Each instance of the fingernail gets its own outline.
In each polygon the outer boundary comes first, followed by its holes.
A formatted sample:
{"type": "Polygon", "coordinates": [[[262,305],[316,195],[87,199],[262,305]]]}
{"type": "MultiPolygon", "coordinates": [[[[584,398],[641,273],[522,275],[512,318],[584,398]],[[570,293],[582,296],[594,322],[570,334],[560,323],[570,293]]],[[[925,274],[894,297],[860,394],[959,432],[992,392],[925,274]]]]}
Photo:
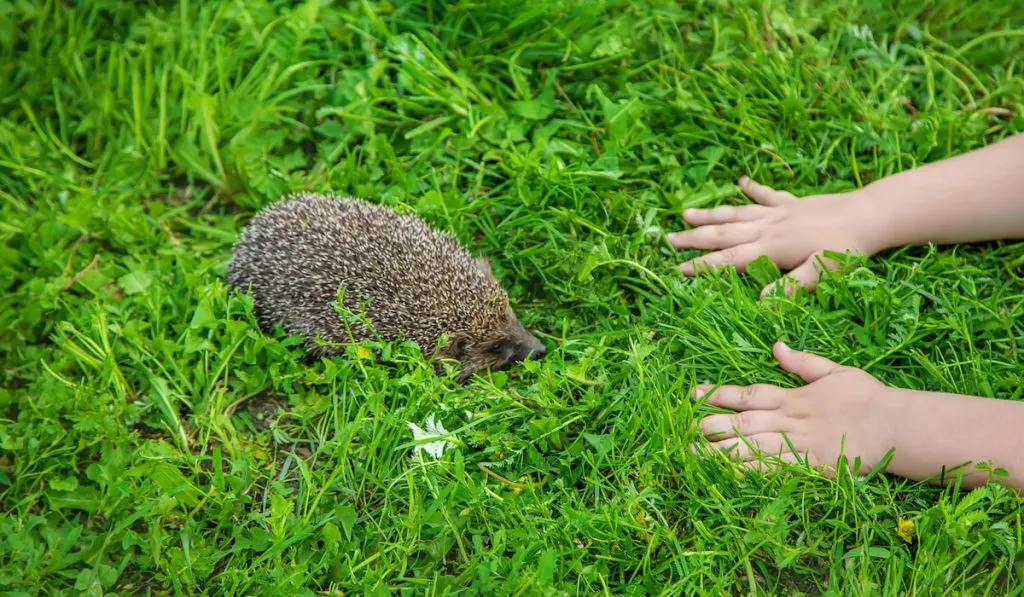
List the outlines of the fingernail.
{"type": "Polygon", "coordinates": [[[786,352],[790,352],[792,349],[785,343],[779,340],[778,344],[781,350],[785,351],[786,352]]]}
{"type": "Polygon", "coordinates": [[[739,179],[739,185],[742,186],[747,186],[747,185],[750,181],[749,177],[745,175],[739,179]]]}
{"type": "Polygon", "coordinates": [[[691,392],[691,396],[696,399],[702,398],[708,391],[709,387],[705,385],[699,385],[695,386],[691,392]]]}
{"type": "Polygon", "coordinates": [[[688,208],[683,211],[683,215],[684,217],[693,215],[697,212],[695,208],[688,208]]]}
{"type": "Polygon", "coordinates": [[[683,263],[679,265],[679,268],[684,274],[689,275],[693,275],[693,266],[689,263],[683,263]]]}

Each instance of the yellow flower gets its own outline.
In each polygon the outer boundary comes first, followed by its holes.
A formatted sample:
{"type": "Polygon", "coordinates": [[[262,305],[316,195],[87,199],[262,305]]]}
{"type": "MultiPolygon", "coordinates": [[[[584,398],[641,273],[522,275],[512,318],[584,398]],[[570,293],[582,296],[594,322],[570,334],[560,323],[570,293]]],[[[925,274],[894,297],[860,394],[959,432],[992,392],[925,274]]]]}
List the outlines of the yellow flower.
{"type": "Polygon", "coordinates": [[[357,357],[360,359],[365,359],[369,358],[372,354],[371,350],[364,346],[357,346],[357,357]]]}
{"type": "Polygon", "coordinates": [[[898,536],[908,543],[911,543],[916,532],[915,523],[911,520],[906,519],[899,517],[897,521],[896,530],[898,536]]]}
{"type": "Polygon", "coordinates": [[[250,455],[258,460],[266,460],[270,457],[270,453],[268,449],[260,445],[256,444],[248,444],[248,450],[250,455]]]}

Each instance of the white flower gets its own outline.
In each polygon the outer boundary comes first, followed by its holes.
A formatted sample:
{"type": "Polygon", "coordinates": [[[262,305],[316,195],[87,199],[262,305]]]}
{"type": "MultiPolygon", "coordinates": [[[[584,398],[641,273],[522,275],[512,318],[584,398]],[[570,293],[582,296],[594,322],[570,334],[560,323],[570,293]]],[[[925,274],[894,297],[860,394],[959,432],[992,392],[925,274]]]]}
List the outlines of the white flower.
{"type": "MultiPolygon", "coordinates": [[[[407,422],[408,428],[412,431],[415,441],[437,437],[443,437],[449,435],[441,422],[435,420],[434,415],[429,415],[425,423],[426,431],[415,424],[411,422],[407,422]]],[[[439,439],[441,440],[416,445],[413,450],[414,456],[418,451],[423,451],[435,458],[439,458],[447,448],[457,445],[446,439],[439,439]]]]}

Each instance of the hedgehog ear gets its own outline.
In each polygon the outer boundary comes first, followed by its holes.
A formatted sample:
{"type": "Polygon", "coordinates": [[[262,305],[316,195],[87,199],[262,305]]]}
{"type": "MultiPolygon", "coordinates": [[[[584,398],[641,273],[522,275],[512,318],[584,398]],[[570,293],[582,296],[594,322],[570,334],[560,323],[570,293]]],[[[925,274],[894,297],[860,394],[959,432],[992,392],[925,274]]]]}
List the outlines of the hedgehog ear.
{"type": "Polygon", "coordinates": [[[486,258],[482,257],[477,257],[475,260],[476,265],[483,274],[490,279],[495,279],[491,266],[489,262],[486,258]]]}

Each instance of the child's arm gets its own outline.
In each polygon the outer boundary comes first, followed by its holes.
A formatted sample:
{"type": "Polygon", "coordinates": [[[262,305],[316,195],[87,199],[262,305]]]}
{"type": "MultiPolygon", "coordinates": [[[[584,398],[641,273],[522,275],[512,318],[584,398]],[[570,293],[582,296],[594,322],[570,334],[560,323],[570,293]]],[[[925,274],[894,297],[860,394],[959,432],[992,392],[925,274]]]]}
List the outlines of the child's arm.
{"type": "MultiPolygon", "coordinates": [[[[1006,469],[1009,478],[996,479],[1024,492],[1024,402],[982,398],[945,393],[905,390],[887,386],[860,369],[842,366],[816,355],[794,351],[779,342],[773,351],[783,369],[799,375],[808,385],[791,389],[764,384],[748,386],[722,386],[706,397],[707,403],[732,410],[738,414],[716,414],[705,417],[699,426],[714,448],[730,450],[738,459],[760,469],[759,455],[779,457],[785,461],[795,461],[790,445],[813,466],[835,469],[841,449],[851,467],[858,456],[862,458],[859,473],[864,475],[881,462],[890,449],[895,449],[886,472],[916,480],[938,481],[945,468],[945,483],[955,482],[963,465],[963,487],[974,488],[988,481],[988,472],[977,469],[977,463],[988,461],[993,467],[1006,469]]],[[[711,386],[697,386],[695,396],[704,396],[711,386]]]]}
{"type": "Polygon", "coordinates": [[[739,185],[758,205],[732,206],[685,210],[684,219],[696,228],[669,234],[667,239],[677,248],[713,249],[713,252],[680,265],[685,274],[694,275],[699,267],[735,266],[742,271],[749,262],[765,254],[803,286],[814,288],[820,274],[819,258],[828,268],[835,265],[821,256],[825,250],[858,252],[870,255],[887,248],[908,244],[949,243],[1024,238],[1024,133],[968,153],[887,177],[849,193],[812,196],[799,200],[790,193],[761,185],[744,177],[739,185]]]}
{"type": "Polygon", "coordinates": [[[965,464],[963,487],[973,488],[986,483],[990,472],[977,469],[976,463],[988,461],[995,468],[1006,469],[1008,477],[997,480],[1024,492],[1024,436],[1021,432],[1024,427],[1024,402],[936,392],[915,391],[901,389],[894,390],[896,399],[905,401],[905,418],[899,424],[903,431],[896,439],[896,454],[888,467],[888,472],[916,480],[930,479],[936,482],[943,466],[946,472],[946,484],[955,481],[959,473],[953,468],[965,464]]]}
{"type": "Polygon", "coordinates": [[[865,209],[876,213],[880,250],[910,244],[946,244],[1024,238],[1024,133],[962,155],[925,165],[881,179],[865,187],[865,209]]]}

